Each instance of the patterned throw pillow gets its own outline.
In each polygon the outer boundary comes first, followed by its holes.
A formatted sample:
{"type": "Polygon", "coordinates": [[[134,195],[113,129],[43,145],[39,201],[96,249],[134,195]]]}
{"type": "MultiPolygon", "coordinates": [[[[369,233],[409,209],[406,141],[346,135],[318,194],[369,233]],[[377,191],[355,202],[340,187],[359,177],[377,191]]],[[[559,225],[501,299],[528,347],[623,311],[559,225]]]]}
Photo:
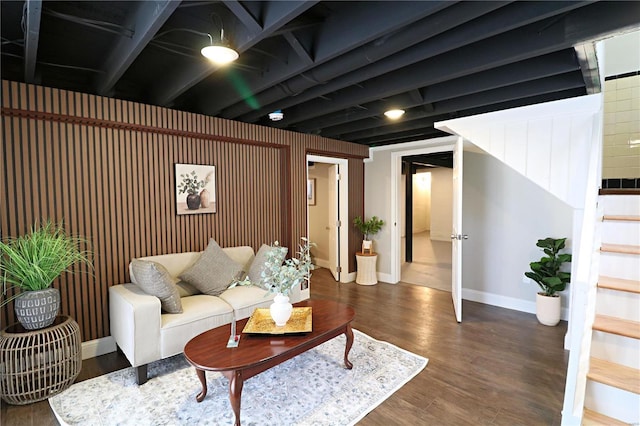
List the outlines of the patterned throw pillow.
{"type": "Polygon", "coordinates": [[[253,284],[265,289],[267,289],[267,287],[262,276],[262,271],[270,272],[266,270],[267,254],[270,250],[275,249],[277,252],[278,260],[281,265],[284,260],[288,251],[288,247],[272,247],[263,243],[256,255],[248,271],[248,277],[253,284]]]}
{"type": "Polygon", "coordinates": [[[138,285],[145,293],[152,295],[160,299],[162,310],[168,313],[182,313],[183,311],[179,294],[174,278],[172,278],[164,266],[155,262],[146,260],[132,259],[132,270],[138,285]]]}
{"type": "Polygon", "coordinates": [[[241,265],[230,258],[220,247],[215,240],[211,239],[207,248],[196,262],[179,276],[180,279],[192,285],[202,293],[217,296],[226,290],[233,280],[244,275],[241,265]]]}

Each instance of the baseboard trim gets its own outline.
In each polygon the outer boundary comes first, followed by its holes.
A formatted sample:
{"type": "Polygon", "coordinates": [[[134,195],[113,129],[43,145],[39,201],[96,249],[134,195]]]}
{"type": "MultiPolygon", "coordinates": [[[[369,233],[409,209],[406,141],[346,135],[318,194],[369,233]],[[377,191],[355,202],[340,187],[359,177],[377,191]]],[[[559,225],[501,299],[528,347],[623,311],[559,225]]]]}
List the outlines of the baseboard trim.
{"type": "Polygon", "coordinates": [[[102,355],[113,352],[117,350],[117,346],[115,340],[112,336],[108,336],[103,338],[82,342],[82,358],[83,360],[96,357],[102,355]]]}
{"type": "Polygon", "coordinates": [[[399,282],[397,281],[393,282],[392,279],[391,274],[378,272],[377,275],[378,281],[381,281],[387,283],[393,284],[397,284],[399,282]]]}
{"type": "Polygon", "coordinates": [[[330,269],[330,262],[327,260],[326,259],[314,258],[314,264],[319,267],[323,268],[330,269]]]}
{"type": "Polygon", "coordinates": [[[356,272],[351,272],[353,273],[341,273],[340,278],[340,282],[345,283],[347,283],[354,282],[356,278],[356,272]]]}
{"type": "MultiPolygon", "coordinates": [[[[535,301],[528,301],[500,295],[469,289],[462,288],[462,299],[490,305],[528,313],[535,314],[536,310],[536,305],[535,301]]],[[[569,316],[568,313],[569,313],[568,309],[563,307],[561,310],[561,320],[568,320],[569,316]]]]}

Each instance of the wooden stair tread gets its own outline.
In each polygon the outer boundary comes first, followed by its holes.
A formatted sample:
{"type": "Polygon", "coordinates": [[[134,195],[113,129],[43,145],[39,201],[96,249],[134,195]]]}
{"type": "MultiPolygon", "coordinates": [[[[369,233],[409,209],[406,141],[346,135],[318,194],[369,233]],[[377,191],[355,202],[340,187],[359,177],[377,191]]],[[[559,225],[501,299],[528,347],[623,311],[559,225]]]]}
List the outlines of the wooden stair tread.
{"type": "Polygon", "coordinates": [[[589,371],[587,375],[588,379],[634,393],[640,394],[640,370],[592,357],[590,361],[589,371]]]}
{"type": "Polygon", "coordinates": [[[640,323],[635,321],[618,318],[602,315],[596,315],[592,328],[596,330],[618,335],[638,339],[640,339],[640,323]]]}
{"type": "Polygon", "coordinates": [[[600,413],[590,410],[585,408],[583,412],[583,417],[582,426],[628,426],[628,423],[622,422],[618,420],[600,413]]]}
{"type": "Polygon", "coordinates": [[[600,276],[598,282],[598,287],[603,288],[634,293],[640,293],[640,281],[631,280],[618,278],[614,277],[604,276],[600,276]]]}
{"type": "Polygon", "coordinates": [[[640,254],[640,246],[631,245],[611,244],[604,244],[604,242],[601,246],[601,252],[609,252],[629,254],[640,254]]]}
{"type": "Polygon", "coordinates": [[[604,221],[640,221],[640,215],[604,215],[603,218],[604,221]]]}

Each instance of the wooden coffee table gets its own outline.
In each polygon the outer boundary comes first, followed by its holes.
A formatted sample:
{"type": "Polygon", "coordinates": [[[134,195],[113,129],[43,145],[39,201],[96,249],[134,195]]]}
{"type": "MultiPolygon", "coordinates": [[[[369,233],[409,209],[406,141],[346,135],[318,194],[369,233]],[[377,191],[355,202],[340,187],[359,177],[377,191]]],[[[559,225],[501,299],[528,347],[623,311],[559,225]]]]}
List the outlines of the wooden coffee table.
{"type": "MultiPolygon", "coordinates": [[[[294,304],[294,307],[312,307],[312,331],[304,334],[266,335],[242,334],[238,348],[226,348],[230,333],[230,326],[224,326],[213,329],[196,336],[186,344],[184,351],[185,358],[196,368],[197,375],[202,385],[202,390],[195,398],[200,403],[207,394],[205,371],[216,371],[222,373],[229,381],[229,397],[235,416],[235,425],[240,426],[240,416],[241,394],[244,381],[279,364],[342,334],[346,334],[346,344],[344,356],[344,362],[347,369],[352,369],[352,363],[347,359],[354,339],[350,324],[356,314],[352,307],[328,300],[309,300],[294,304]]],[[[238,333],[243,329],[248,319],[237,322],[238,333]]]]}

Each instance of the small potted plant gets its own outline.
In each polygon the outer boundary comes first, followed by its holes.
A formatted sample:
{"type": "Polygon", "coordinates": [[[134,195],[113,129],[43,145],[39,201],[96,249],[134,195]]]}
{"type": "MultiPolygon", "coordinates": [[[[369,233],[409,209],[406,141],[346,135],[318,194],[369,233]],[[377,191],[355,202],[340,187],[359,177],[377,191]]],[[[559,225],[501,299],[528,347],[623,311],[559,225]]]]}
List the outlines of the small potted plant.
{"type": "Polygon", "coordinates": [[[566,253],[558,253],[565,248],[566,238],[555,239],[553,238],[538,239],[536,246],[542,249],[546,255],[542,257],[539,261],[531,262],[530,265],[531,271],[525,272],[525,276],[536,282],[543,291],[537,293],[536,302],[536,315],[540,323],[550,326],[554,326],[558,324],[560,320],[561,306],[561,300],[560,295],[556,292],[564,291],[570,280],[571,276],[570,272],[560,271],[563,264],[571,261],[573,255],[566,253]]]}
{"type": "Polygon", "coordinates": [[[0,306],[3,306],[13,300],[18,321],[27,329],[38,329],[48,326],[55,320],[60,306],[60,297],[58,289],[51,287],[54,280],[65,271],[70,271],[70,267],[76,263],[85,263],[91,267],[90,251],[83,251],[80,247],[89,243],[83,238],[71,236],[65,232],[62,225],[47,221],[38,226],[34,226],[29,233],[19,237],[0,241],[0,271],[3,287],[3,299],[0,306]],[[16,291],[12,296],[6,297],[7,291],[10,287],[16,291]],[[36,313],[30,306],[40,306],[41,310],[36,313]]]}
{"type": "Polygon", "coordinates": [[[364,238],[362,246],[362,251],[368,250],[372,251],[372,244],[371,237],[378,233],[382,228],[385,223],[384,221],[374,216],[367,220],[363,220],[361,216],[359,216],[354,219],[353,223],[358,230],[363,234],[364,238]]]}
{"type": "MultiPolygon", "coordinates": [[[[310,242],[307,238],[301,237],[302,243],[300,245],[296,256],[282,261],[282,248],[276,240],[271,246],[271,250],[266,255],[265,267],[261,274],[263,286],[267,289],[269,293],[275,293],[274,302],[270,307],[270,312],[273,319],[277,326],[284,326],[291,316],[293,307],[289,301],[288,294],[295,286],[310,281],[311,272],[314,268],[311,259],[311,247],[316,244],[310,242]]],[[[241,281],[236,281],[231,284],[230,288],[240,285],[256,285],[248,277],[241,281]]]]}
{"type": "Polygon", "coordinates": [[[187,193],[186,203],[189,210],[198,210],[201,204],[200,190],[205,187],[206,183],[205,180],[198,180],[198,176],[193,169],[190,173],[180,175],[182,181],[178,185],[179,194],[187,193]]]}

